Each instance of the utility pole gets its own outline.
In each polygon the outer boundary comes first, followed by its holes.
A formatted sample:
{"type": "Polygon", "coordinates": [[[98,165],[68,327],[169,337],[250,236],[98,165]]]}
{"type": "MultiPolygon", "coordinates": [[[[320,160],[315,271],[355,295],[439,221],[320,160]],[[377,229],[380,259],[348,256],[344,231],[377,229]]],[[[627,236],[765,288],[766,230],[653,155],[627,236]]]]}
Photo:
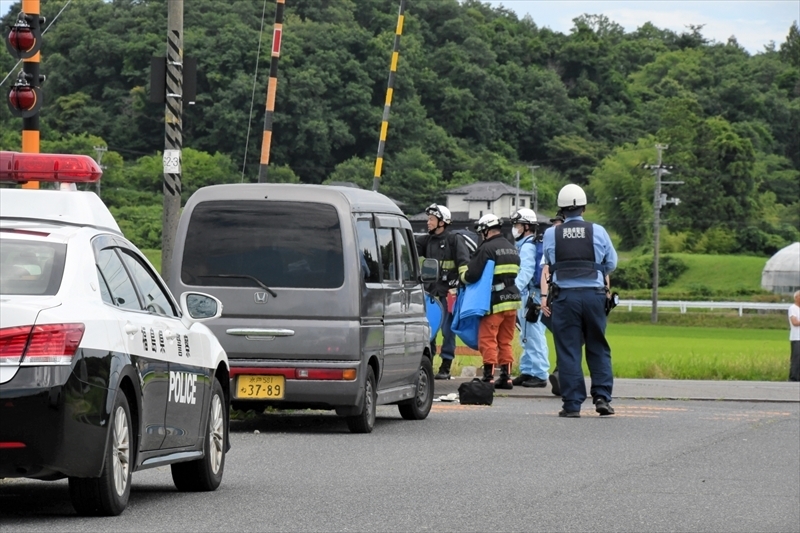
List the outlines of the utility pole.
{"type": "Polygon", "coordinates": [[[516,183],[515,204],[515,208],[516,209],[512,210],[512,213],[520,208],[519,204],[520,198],[520,173],[518,170],[516,173],[516,183]]]}
{"type": "Polygon", "coordinates": [[[183,92],[183,18],[184,4],[183,0],[169,0],[167,4],[168,8],[168,34],[166,60],[165,147],[163,157],[163,191],[162,242],[162,276],[167,283],[169,279],[169,270],[181,204],[182,111],[183,92]]]}
{"type": "Polygon", "coordinates": [[[534,173],[535,169],[540,168],[540,166],[532,165],[528,167],[531,171],[532,175],[532,196],[533,204],[532,208],[538,217],[538,191],[535,179],[535,175],[534,173]]]}
{"type": "Polygon", "coordinates": [[[282,39],[282,29],[285,0],[276,0],[276,8],[274,21],[270,68],[267,94],[259,173],[258,182],[263,183],[267,182],[267,177],[271,146],[275,102],[277,87],[277,75],[282,39]]]}
{"type": "Polygon", "coordinates": [[[659,271],[660,224],[661,190],[662,160],[662,150],[668,149],[668,145],[656,144],[657,154],[657,161],[656,176],[654,194],[654,252],[653,275],[652,296],[651,323],[657,323],[658,317],[658,293],[659,271]]]}
{"type": "Polygon", "coordinates": [[[672,165],[666,165],[662,164],[662,151],[668,149],[668,145],[664,144],[656,144],[658,160],[656,165],[642,165],[646,169],[653,169],[655,173],[654,202],[653,200],[654,214],[654,224],[653,228],[654,236],[654,251],[653,270],[651,323],[657,323],[658,317],[658,294],[659,272],[660,225],[660,212],[661,208],[670,203],[677,205],[681,202],[679,198],[667,198],[667,195],[661,193],[661,186],[667,184],[683,184],[683,181],[662,181],[662,175],[671,173],[668,171],[674,168],[672,165]]]}
{"type": "Polygon", "coordinates": [[[373,191],[378,191],[379,186],[382,173],[383,157],[388,127],[388,122],[392,100],[394,83],[399,59],[399,48],[401,35],[404,22],[404,13],[406,0],[400,0],[398,16],[393,46],[393,50],[391,62],[381,126],[378,149],[374,168],[373,191]]]}

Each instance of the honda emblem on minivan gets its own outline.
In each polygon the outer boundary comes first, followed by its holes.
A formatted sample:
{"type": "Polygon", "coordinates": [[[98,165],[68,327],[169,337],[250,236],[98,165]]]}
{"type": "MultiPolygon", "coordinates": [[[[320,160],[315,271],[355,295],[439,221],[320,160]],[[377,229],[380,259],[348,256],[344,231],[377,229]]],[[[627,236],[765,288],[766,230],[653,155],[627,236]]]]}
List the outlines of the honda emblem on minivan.
{"type": "Polygon", "coordinates": [[[254,295],[254,299],[255,303],[260,304],[264,304],[267,302],[268,298],[268,294],[265,292],[255,292],[254,295]]]}

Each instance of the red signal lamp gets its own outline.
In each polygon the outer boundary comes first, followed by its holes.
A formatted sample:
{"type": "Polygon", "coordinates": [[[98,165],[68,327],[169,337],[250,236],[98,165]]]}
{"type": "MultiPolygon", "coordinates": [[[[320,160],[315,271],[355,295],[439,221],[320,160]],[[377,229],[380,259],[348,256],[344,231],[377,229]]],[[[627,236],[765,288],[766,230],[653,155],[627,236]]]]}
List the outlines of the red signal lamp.
{"type": "Polygon", "coordinates": [[[18,59],[30,59],[40,51],[42,43],[41,26],[44,22],[44,18],[26,14],[22,11],[18,17],[17,21],[11,28],[5,40],[7,48],[10,54],[18,59]]]}
{"type": "Polygon", "coordinates": [[[47,154],[0,151],[0,181],[10,181],[17,182],[38,181],[68,183],[95,183],[102,177],[102,171],[98,164],[90,156],[67,154],[47,154]]]}
{"type": "MultiPolygon", "coordinates": [[[[32,117],[38,113],[42,105],[42,92],[38,85],[31,83],[32,75],[26,73],[21,71],[14,85],[9,93],[7,102],[9,110],[16,116],[24,118],[32,117]]],[[[45,76],[39,75],[39,84],[45,80],[45,76]]]]}

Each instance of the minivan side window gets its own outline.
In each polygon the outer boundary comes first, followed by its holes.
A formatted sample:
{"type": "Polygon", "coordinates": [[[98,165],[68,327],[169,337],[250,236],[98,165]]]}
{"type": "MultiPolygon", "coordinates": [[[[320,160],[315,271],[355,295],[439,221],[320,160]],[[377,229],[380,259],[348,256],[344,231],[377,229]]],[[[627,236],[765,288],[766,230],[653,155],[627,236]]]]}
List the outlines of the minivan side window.
{"type": "Polygon", "coordinates": [[[373,228],[372,217],[368,218],[359,218],[356,223],[359,252],[359,257],[362,273],[363,280],[368,283],[379,283],[381,274],[375,232],[373,228]]]}
{"type": "Polygon", "coordinates": [[[390,228],[379,228],[377,231],[378,241],[380,249],[382,272],[382,281],[398,281],[396,265],[396,261],[393,237],[393,230],[390,228]]]}
{"type": "Polygon", "coordinates": [[[401,276],[402,281],[406,282],[415,280],[414,264],[411,253],[411,249],[409,242],[408,231],[396,229],[396,239],[399,245],[401,276]]]}

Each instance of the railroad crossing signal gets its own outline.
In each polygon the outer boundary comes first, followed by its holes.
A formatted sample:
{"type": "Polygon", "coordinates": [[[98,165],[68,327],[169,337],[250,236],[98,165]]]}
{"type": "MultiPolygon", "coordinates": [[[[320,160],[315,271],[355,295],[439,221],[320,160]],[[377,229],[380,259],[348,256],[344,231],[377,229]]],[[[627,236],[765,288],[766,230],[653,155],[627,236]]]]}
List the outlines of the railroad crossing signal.
{"type": "Polygon", "coordinates": [[[44,17],[36,15],[30,15],[20,11],[17,21],[11,28],[5,40],[7,49],[11,55],[18,59],[29,59],[36,55],[40,50],[42,45],[42,39],[41,26],[45,21],[44,17]]]}

